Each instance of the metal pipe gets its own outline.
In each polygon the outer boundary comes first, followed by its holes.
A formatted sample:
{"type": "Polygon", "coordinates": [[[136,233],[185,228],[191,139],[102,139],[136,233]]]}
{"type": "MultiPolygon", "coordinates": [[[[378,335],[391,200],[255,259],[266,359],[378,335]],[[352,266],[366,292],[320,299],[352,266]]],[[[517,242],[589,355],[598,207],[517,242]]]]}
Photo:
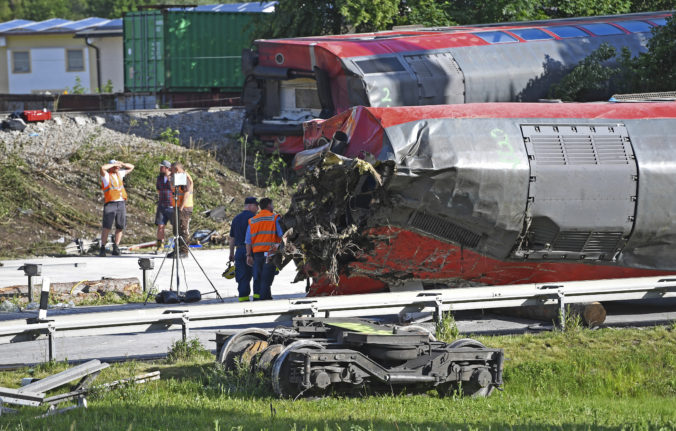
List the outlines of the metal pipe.
{"type": "Polygon", "coordinates": [[[100,48],[94,45],[90,42],[89,37],[85,37],[85,41],[86,45],[94,49],[96,54],[96,66],[97,82],[98,92],[101,93],[102,89],[101,75],[100,60],[100,48]]]}

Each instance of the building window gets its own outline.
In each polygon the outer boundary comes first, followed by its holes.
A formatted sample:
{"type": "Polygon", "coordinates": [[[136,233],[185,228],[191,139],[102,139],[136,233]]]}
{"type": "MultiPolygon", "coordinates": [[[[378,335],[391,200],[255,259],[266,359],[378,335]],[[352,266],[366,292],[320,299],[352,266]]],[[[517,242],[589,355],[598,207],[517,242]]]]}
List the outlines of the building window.
{"type": "Polygon", "coordinates": [[[69,72],[84,71],[85,69],[84,65],[83,50],[67,50],[67,71],[69,72]]]}
{"type": "Polygon", "coordinates": [[[30,56],[28,51],[12,51],[12,73],[31,73],[30,60],[30,56]]]}

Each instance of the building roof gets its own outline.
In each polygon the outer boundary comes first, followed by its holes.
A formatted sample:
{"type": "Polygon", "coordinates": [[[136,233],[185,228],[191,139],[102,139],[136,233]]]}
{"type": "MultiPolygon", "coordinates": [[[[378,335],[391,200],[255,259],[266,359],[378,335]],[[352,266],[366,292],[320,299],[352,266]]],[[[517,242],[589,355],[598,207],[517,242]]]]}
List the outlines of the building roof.
{"type": "MultiPolygon", "coordinates": [[[[54,18],[38,22],[18,19],[0,23],[0,34],[36,34],[59,33],[75,33],[79,36],[101,37],[122,35],[122,18],[112,19],[107,19],[95,17],[90,17],[75,21],[59,18],[54,18]]],[[[194,7],[180,8],[170,8],[167,10],[179,10],[203,12],[248,13],[270,13],[274,11],[277,1],[269,1],[267,2],[256,2],[202,5],[194,7]]]]}
{"type": "Polygon", "coordinates": [[[203,12],[236,12],[259,13],[269,13],[273,12],[277,1],[269,1],[267,2],[258,2],[238,3],[203,5],[181,9],[184,10],[191,10],[203,12]]]}
{"type": "Polygon", "coordinates": [[[122,19],[115,19],[113,20],[95,17],[90,17],[76,21],[72,21],[60,18],[54,18],[38,22],[18,19],[6,22],[0,23],[0,34],[8,35],[17,34],[33,34],[74,33],[85,30],[104,28],[108,30],[119,30],[120,34],[122,30],[122,19]]]}

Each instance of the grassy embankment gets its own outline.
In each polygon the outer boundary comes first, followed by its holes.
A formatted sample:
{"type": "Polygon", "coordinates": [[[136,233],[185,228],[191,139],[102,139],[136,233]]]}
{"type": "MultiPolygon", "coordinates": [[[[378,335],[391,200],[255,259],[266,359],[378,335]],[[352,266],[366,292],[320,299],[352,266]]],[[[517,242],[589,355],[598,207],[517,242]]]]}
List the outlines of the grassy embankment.
{"type": "MultiPolygon", "coordinates": [[[[676,325],[645,329],[611,329],[545,333],[536,335],[479,337],[485,345],[503,347],[506,355],[504,392],[496,392],[488,399],[440,398],[435,394],[408,396],[383,395],[290,401],[274,398],[269,390],[247,375],[236,377],[226,376],[213,364],[211,355],[196,355],[187,360],[118,364],[103,372],[99,380],[107,381],[157,369],[162,373],[162,381],[143,385],[129,386],[92,397],[87,410],[77,410],[46,419],[32,419],[38,411],[25,409],[17,416],[2,416],[0,430],[48,429],[53,430],[249,430],[268,429],[291,430],[428,430],[482,430],[486,429],[535,430],[676,430],[676,325]]],[[[0,386],[14,386],[27,373],[23,371],[0,374],[0,386]]],[[[48,369],[43,366],[34,373],[40,376],[63,369],[63,364],[48,369]]]]}
{"type": "MultiPolygon", "coordinates": [[[[227,235],[230,220],[241,210],[244,197],[273,195],[279,212],[288,207],[289,193],[284,183],[281,187],[274,183],[267,190],[256,186],[258,178],[253,175],[250,181],[228,168],[213,152],[186,148],[167,142],[150,142],[144,147],[125,145],[125,135],[120,135],[120,142],[104,145],[92,138],[86,142],[66,160],[60,160],[58,170],[40,170],[29,167],[20,153],[4,155],[0,163],[0,258],[13,258],[34,255],[62,255],[64,243],[52,242],[60,237],[64,237],[66,243],[75,238],[95,239],[100,235],[100,220],[103,203],[98,170],[100,164],[112,158],[135,164],[135,170],[124,180],[128,193],[128,223],[122,245],[153,241],[155,236],[154,216],[156,207],[155,180],[161,160],[181,161],[195,181],[195,205],[190,229],[215,229],[227,235]],[[222,205],[226,206],[226,223],[215,222],[202,213],[222,205]]],[[[257,172],[268,175],[272,168],[278,172],[284,167],[279,165],[278,158],[249,158],[247,165],[256,164],[257,172]]]]}

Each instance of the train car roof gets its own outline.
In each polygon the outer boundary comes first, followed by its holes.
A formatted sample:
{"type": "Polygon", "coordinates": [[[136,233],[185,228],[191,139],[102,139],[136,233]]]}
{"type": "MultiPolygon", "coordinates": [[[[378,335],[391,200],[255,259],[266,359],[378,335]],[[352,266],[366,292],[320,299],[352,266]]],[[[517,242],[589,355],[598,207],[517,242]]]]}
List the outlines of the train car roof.
{"type": "Polygon", "coordinates": [[[550,32],[548,28],[571,26],[579,30],[578,37],[594,37],[613,33],[596,32],[592,25],[607,24],[619,34],[624,34],[636,31],[621,26],[621,22],[644,23],[650,26],[638,31],[646,31],[653,27],[664,25],[666,18],[672,16],[673,12],[666,12],[644,13],[522,22],[448,27],[403,29],[371,33],[350,34],[280,39],[262,39],[254,42],[258,45],[295,45],[306,46],[311,45],[321,47],[339,57],[351,57],[365,55],[383,54],[476,45],[490,45],[496,43],[538,41],[544,39],[536,37],[531,40],[519,32],[514,33],[513,30],[540,29],[547,39],[557,39],[576,36],[561,36],[555,32],[550,32]]]}

